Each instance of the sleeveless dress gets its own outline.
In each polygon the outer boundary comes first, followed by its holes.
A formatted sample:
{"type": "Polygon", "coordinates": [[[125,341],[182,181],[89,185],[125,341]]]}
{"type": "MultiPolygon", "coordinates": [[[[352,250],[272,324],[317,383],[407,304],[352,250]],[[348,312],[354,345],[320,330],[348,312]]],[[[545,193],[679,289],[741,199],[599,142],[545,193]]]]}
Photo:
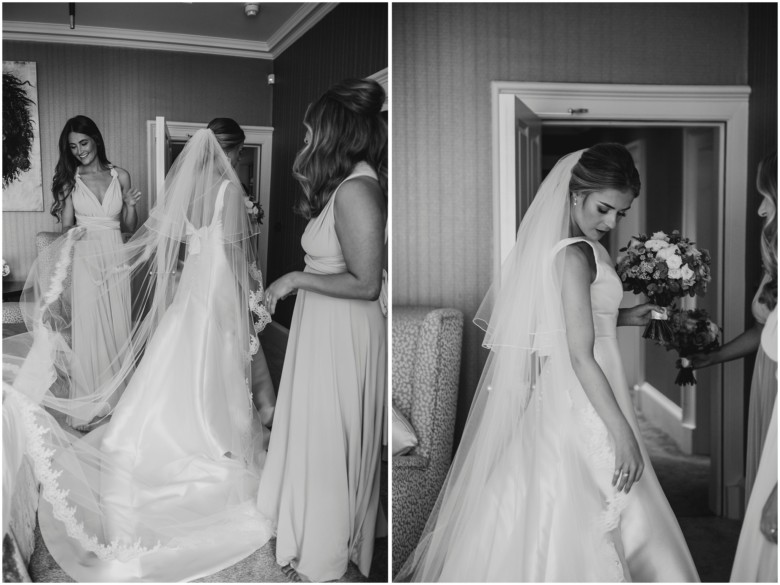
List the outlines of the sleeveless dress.
{"type": "MultiPolygon", "coordinates": [[[[258,496],[258,506],[276,527],[276,554],[279,565],[291,564],[301,574],[314,581],[325,581],[339,578],[346,572],[349,560],[353,561],[365,576],[369,572],[378,520],[380,477],[381,454],[386,392],[386,323],[379,301],[342,299],[300,290],[297,296],[278,395],[271,441],[258,496]]],[[[378,177],[369,165],[360,162],[334,193],[319,215],[308,223],[302,238],[307,272],[315,274],[339,274],[347,269],[335,229],[334,202],[343,183],[358,176],[378,177]]]]}
{"type": "MultiPolygon", "coordinates": [[[[42,534],[54,559],[72,577],[81,582],[185,581],[211,574],[234,564],[261,547],[272,537],[267,523],[257,512],[255,501],[264,451],[261,428],[252,403],[248,380],[244,378],[244,361],[249,348],[238,347],[233,307],[241,300],[224,247],[221,212],[227,181],[220,188],[211,225],[188,231],[188,254],[174,299],[162,318],[109,421],[80,440],[100,451],[111,467],[92,480],[103,515],[91,524],[87,510],[78,510],[87,534],[74,537],[78,527],[61,519],[67,515],[66,502],[41,498],[38,515],[42,534]],[[85,535],[98,534],[101,542],[111,542],[110,547],[97,547],[85,535]]],[[[58,487],[67,490],[62,477],[58,487]]]]}
{"type": "Polygon", "coordinates": [[[533,393],[526,410],[535,409],[537,417],[527,417],[530,429],[510,436],[500,463],[494,466],[481,499],[474,502],[463,522],[454,527],[457,535],[446,555],[439,582],[698,582],[698,575],[677,521],[657,479],[641,437],[617,343],[616,332],[619,305],[623,296],[622,285],[607,251],[599,244],[583,238],[569,238],[559,242],[552,251],[552,258],[574,242],[587,242],[593,249],[598,273],[590,288],[595,335],[594,356],[610,384],[619,405],[637,438],[645,465],[643,475],[628,494],[618,493],[611,484],[614,471],[614,450],[605,425],[587,398],[574,402],[566,388],[551,388],[545,379],[566,379],[579,385],[573,370],[563,374],[539,372],[538,390],[533,393]],[[541,459],[530,460],[528,453],[543,453],[541,459]],[[584,511],[596,509],[597,515],[584,511]],[[544,412],[554,412],[556,419],[544,412]]]}
{"type": "MultiPolygon", "coordinates": [[[[749,407],[747,427],[747,441],[745,487],[745,503],[749,501],[771,420],[777,391],[777,363],[768,358],[765,351],[759,346],[754,365],[749,400],[749,407]]],[[[752,302],[752,314],[757,323],[765,324],[771,310],[759,300],[764,288],[769,283],[769,277],[765,275],[752,302]]]]}
{"type": "MultiPolygon", "coordinates": [[[[761,532],[760,527],[764,505],[778,481],[777,402],[775,398],[771,407],[769,424],[767,429],[765,445],[761,454],[753,488],[747,507],[745,516],[741,530],[730,582],[778,582],[778,551],[777,544],[769,541],[761,532]]],[[[777,361],[777,312],[775,308],[766,320],[759,352],[776,365],[777,361]]]]}
{"type": "MultiPolygon", "coordinates": [[[[130,335],[131,319],[130,283],[119,274],[113,274],[104,280],[98,275],[109,274],[111,268],[121,265],[123,261],[120,223],[123,201],[117,170],[111,167],[112,179],[101,202],[83,181],[77,170],[72,197],[77,226],[87,228],[84,236],[75,244],[72,271],[72,346],[80,375],[74,377],[69,398],[75,398],[91,394],[96,387],[114,376],[121,366],[116,359],[120,349],[125,345],[130,335]]],[[[91,422],[67,417],[67,424],[80,427],[91,422]]],[[[111,397],[111,405],[115,405],[121,395],[121,389],[111,397]]]]}

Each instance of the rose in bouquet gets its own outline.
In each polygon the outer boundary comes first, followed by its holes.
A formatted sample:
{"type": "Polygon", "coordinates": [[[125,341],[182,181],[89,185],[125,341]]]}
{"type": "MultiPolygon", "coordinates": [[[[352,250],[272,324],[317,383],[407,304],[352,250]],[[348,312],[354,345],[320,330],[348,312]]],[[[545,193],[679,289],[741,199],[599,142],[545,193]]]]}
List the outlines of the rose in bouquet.
{"type": "Polygon", "coordinates": [[[712,351],[720,345],[719,335],[720,331],[719,327],[709,319],[707,312],[701,308],[691,310],[673,310],[669,321],[673,333],[672,341],[665,347],[669,350],[675,350],[680,357],[679,366],[680,370],[675,380],[677,385],[695,384],[696,382],[690,362],[687,357],[695,353],[712,351]]]}
{"type": "Polygon", "coordinates": [[[254,223],[261,224],[264,217],[264,211],[258,202],[254,201],[248,194],[244,194],[244,201],[248,216],[254,223]]]}
{"type": "MultiPolygon", "coordinates": [[[[681,236],[676,229],[669,235],[663,232],[655,232],[651,236],[641,235],[632,237],[627,246],[621,249],[621,253],[616,266],[616,270],[623,284],[624,290],[645,294],[651,302],[664,307],[671,307],[676,299],[685,296],[704,295],[710,280],[710,267],[711,260],[707,250],[699,249],[688,239],[681,236]]],[[[671,340],[671,330],[666,322],[668,318],[666,311],[659,313],[653,312],[652,319],[644,333],[644,337],[665,344],[671,340]]]]}

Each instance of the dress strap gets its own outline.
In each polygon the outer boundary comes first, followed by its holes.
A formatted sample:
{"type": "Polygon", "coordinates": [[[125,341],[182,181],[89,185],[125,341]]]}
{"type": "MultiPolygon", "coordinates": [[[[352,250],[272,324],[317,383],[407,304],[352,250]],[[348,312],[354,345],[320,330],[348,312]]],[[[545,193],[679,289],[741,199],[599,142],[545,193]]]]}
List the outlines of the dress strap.
{"type": "Polygon", "coordinates": [[[601,272],[599,265],[600,263],[600,257],[599,244],[585,237],[580,236],[576,237],[566,238],[560,241],[552,248],[551,257],[554,260],[558,253],[565,248],[573,244],[581,242],[586,242],[591,247],[593,251],[596,270],[596,275],[594,282],[598,279],[601,272]]]}

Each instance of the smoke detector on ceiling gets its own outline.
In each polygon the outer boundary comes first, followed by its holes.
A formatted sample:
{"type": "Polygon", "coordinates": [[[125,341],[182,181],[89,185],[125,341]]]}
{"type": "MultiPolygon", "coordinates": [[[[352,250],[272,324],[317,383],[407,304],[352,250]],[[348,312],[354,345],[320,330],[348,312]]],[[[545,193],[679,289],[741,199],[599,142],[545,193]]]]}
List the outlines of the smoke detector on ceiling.
{"type": "Polygon", "coordinates": [[[259,12],[260,7],[258,3],[244,3],[244,9],[246,17],[256,17],[259,12]]]}

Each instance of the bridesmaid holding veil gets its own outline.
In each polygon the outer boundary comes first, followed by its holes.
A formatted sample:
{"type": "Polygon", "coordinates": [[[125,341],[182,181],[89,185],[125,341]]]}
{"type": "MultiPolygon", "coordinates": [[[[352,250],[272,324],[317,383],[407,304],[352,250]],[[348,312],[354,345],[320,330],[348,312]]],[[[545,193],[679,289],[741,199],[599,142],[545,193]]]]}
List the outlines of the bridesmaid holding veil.
{"type": "Polygon", "coordinates": [[[283,566],[290,564],[300,575],[315,582],[337,579],[345,573],[349,560],[354,562],[366,577],[370,571],[375,535],[386,528],[379,501],[381,455],[386,399],[386,321],[380,304],[387,202],[386,159],[387,128],[381,113],[386,94],[379,84],[370,80],[346,80],[332,87],[307,109],[304,121],[306,129],[305,146],[298,154],[292,171],[304,190],[296,210],[309,221],[301,241],[306,254],[304,271],[287,273],[268,287],[266,297],[269,310],[273,314],[278,300],[297,292],[267,461],[258,494],[258,508],[275,524],[277,562],[283,566]]]}
{"type": "MultiPolygon", "coordinates": [[[[129,172],[111,164],[107,158],[103,138],[96,124],[88,117],[80,115],[67,120],[58,141],[60,158],[55,170],[52,187],[54,198],[51,213],[62,222],[64,232],[75,228],[80,239],[75,245],[70,299],[72,315],[72,339],[74,356],[79,367],[71,387],[71,397],[88,395],[93,389],[113,376],[120,368],[117,358],[129,335],[130,327],[130,283],[117,272],[102,280],[96,275],[105,274],[122,263],[122,232],[134,232],[137,220],[135,208],[141,193],[132,187],[129,172]]],[[[90,421],[69,417],[68,424],[79,430],[88,430],[90,421]]],[[[120,390],[114,394],[109,406],[114,406],[120,395],[120,390]]],[[[107,410],[98,415],[108,415],[107,410]]]]}
{"type": "MultiPolygon", "coordinates": [[[[270,526],[257,509],[256,499],[268,433],[253,402],[253,372],[262,374],[265,366],[255,333],[271,320],[263,305],[262,277],[254,257],[253,233],[235,168],[245,135],[233,119],[217,119],[191,137],[166,176],[164,188],[145,223],[122,248],[121,262],[115,264],[113,249],[91,250],[90,277],[100,285],[96,305],[112,303],[119,288],[131,283],[133,293],[128,338],[118,348],[116,373],[96,382],[88,395],[64,397],[61,388],[70,389],[79,376],[67,334],[71,327],[61,302],[76,233],[70,229],[56,253],[51,277],[32,293],[28,332],[5,340],[3,348],[4,406],[15,413],[40,487],[38,519],[45,546],[62,569],[79,582],[171,582],[198,579],[234,564],[263,546],[271,536],[270,526]],[[114,403],[110,420],[81,437],[60,426],[59,414],[88,421],[114,403]]],[[[257,403],[273,408],[269,377],[263,374],[257,403]]]]}

